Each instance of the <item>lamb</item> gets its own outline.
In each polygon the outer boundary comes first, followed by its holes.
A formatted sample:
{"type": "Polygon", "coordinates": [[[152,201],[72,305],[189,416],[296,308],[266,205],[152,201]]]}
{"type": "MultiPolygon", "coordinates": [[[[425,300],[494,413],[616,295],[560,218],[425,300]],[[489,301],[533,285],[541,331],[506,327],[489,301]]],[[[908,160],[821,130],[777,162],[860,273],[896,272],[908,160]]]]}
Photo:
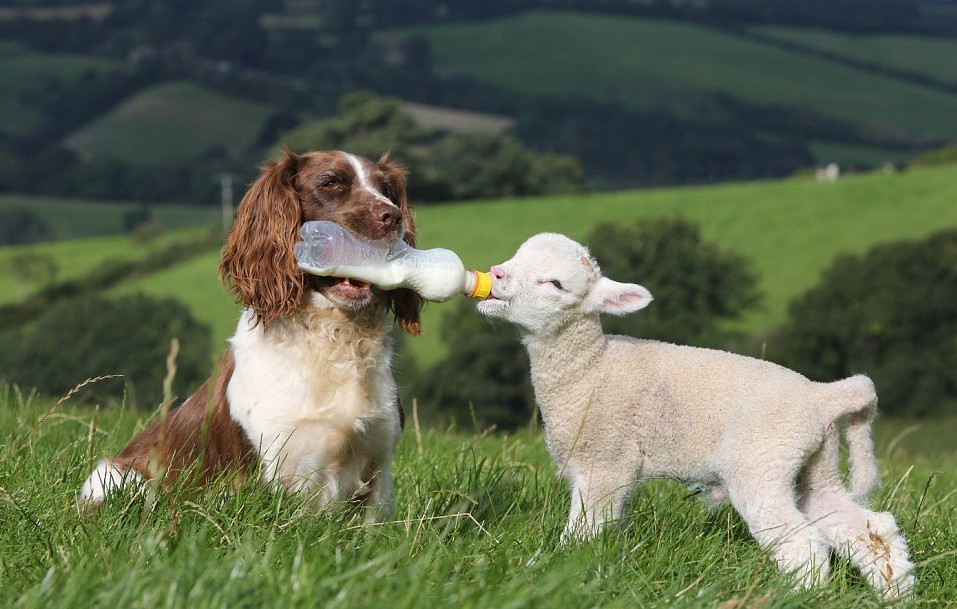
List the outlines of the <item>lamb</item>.
{"type": "Polygon", "coordinates": [[[728,498],[760,545],[772,554],[781,569],[792,574],[803,588],[818,585],[827,577],[831,549],[851,561],[871,586],[888,598],[908,594],[915,584],[907,546],[892,514],[868,510],[863,504],[879,479],[870,432],[878,401],[872,381],[862,374],[832,383],[817,383],[776,364],[726,352],[603,334],[598,314],[624,315],[646,307],[653,298],[644,287],[606,279],[586,248],[561,234],[543,233],[528,239],[511,259],[490,269],[494,284],[489,299],[477,305],[482,314],[518,324],[531,364],[531,377],[544,424],[547,446],[571,488],[571,508],[563,539],[586,539],[607,523],[620,518],[631,491],[643,480],[665,477],[710,490],[715,501],[728,498]],[[839,463],[840,430],[849,445],[851,491],[844,485],[839,463]]]}

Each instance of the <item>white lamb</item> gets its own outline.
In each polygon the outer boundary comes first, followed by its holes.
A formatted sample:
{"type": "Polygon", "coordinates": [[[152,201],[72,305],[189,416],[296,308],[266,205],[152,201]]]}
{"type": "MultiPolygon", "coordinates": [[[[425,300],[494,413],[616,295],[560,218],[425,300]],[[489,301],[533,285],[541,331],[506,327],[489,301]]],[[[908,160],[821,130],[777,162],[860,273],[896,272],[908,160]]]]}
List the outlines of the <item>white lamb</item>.
{"type": "Polygon", "coordinates": [[[870,432],[877,401],[873,383],[863,374],[832,383],[818,383],[772,363],[720,351],[603,334],[598,314],[623,315],[646,307],[653,298],[644,287],[605,279],[586,248],[563,235],[544,233],[526,240],[512,259],[492,268],[492,296],[477,306],[483,314],[517,323],[530,358],[532,380],[544,423],[548,447],[572,490],[570,515],[563,537],[587,538],[608,521],[620,518],[630,492],[642,480],[665,477],[708,488],[716,501],[728,497],[760,545],[772,553],[781,569],[794,574],[803,586],[818,584],[827,576],[831,548],[850,560],[874,588],[889,597],[905,594],[915,585],[906,543],[891,513],[872,511],[861,505],[879,479],[870,432]],[[851,494],[844,486],[839,466],[839,431],[842,426],[849,446],[851,494]]]}

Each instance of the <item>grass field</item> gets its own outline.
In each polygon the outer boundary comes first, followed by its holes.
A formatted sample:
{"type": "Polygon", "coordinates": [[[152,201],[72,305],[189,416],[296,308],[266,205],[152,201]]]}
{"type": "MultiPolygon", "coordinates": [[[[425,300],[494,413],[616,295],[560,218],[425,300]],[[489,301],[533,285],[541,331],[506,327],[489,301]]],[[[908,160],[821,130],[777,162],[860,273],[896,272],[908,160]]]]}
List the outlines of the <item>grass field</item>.
{"type": "Polygon", "coordinates": [[[272,109],[268,105],[230,98],[187,82],[172,82],[149,88],[133,96],[108,113],[70,135],[64,143],[84,156],[120,158],[143,165],[171,162],[181,163],[204,154],[213,148],[222,147],[229,155],[237,156],[247,151],[254,142],[272,109]]]}
{"type": "MultiPolygon", "coordinates": [[[[500,435],[458,430],[406,430],[394,465],[397,493],[395,519],[380,526],[367,526],[345,512],[310,513],[294,498],[248,486],[235,493],[221,486],[200,494],[159,495],[155,503],[141,497],[122,497],[92,515],[80,516],[73,509],[73,495],[97,457],[118,450],[142,423],[141,415],[123,410],[97,411],[37,400],[0,388],[0,596],[0,606],[37,608],[150,607],[205,609],[232,607],[390,607],[525,608],[656,607],[733,609],[737,607],[838,609],[883,607],[847,564],[838,561],[831,580],[818,590],[797,593],[750,538],[744,525],[727,506],[710,513],[678,484],[660,481],[647,485],[634,498],[623,527],[580,546],[562,547],[556,543],[567,512],[568,495],[547,455],[539,431],[500,435]]],[[[955,511],[957,451],[921,444],[917,453],[903,440],[892,447],[904,426],[885,420],[878,443],[883,483],[871,504],[893,512],[910,542],[919,584],[916,600],[902,607],[954,607],[957,530],[955,511]]],[[[935,423],[936,433],[957,434],[957,420],[935,423]]]]}
{"type": "MultiPolygon", "coordinates": [[[[134,241],[128,235],[119,235],[77,240],[70,240],[30,246],[0,248],[0,300],[0,304],[7,304],[15,301],[22,295],[20,287],[4,266],[10,260],[20,256],[38,254],[49,256],[57,268],[55,279],[63,279],[80,276],[87,274],[106,261],[143,260],[171,243],[210,229],[207,225],[199,228],[183,229],[179,231],[162,234],[153,239],[143,242],[134,241]]],[[[215,263],[211,266],[212,277],[215,282],[215,263]]],[[[31,286],[35,289],[42,286],[31,286]]]]}
{"type": "Polygon", "coordinates": [[[895,34],[883,34],[857,35],[820,30],[766,26],[754,28],[756,32],[786,41],[793,42],[836,55],[893,69],[921,75],[946,83],[957,84],[957,40],[942,38],[933,38],[895,34]]]}
{"type": "MultiPolygon", "coordinates": [[[[453,24],[420,30],[432,41],[437,62],[447,67],[516,91],[580,96],[597,101],[616,101],[639,108],[660,104],[674,109],[695,101],[702,92],[721,92],[756,104],[803,107],[865,127],[871,135],[930,137],[953,137],[957,132],[957,95],[952,95],[691,24],[660,20],[550,12],[532,12],[511,17],[466,24],[453,24]]],[[[925,61],[946,70],[949,60],[928,56],[925,61]]]]}

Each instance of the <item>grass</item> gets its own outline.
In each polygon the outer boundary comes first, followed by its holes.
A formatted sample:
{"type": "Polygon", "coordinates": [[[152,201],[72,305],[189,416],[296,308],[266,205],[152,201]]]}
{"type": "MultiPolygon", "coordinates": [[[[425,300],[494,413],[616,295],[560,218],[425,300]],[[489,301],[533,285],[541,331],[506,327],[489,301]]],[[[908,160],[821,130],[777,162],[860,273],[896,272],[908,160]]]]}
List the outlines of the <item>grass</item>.
{"type": "Polygon", "coordinates": [[[84,156],[120,158],[142,165],[177,163],[203,155],[220,147],[233,157],[239,157],[253,145],[272,109],[268,105],[231,98],[187,82],[172,82],[155,86],[138,93],[109,112],[69,136],[64,143],[84,156]]]}
{"type": "MultiPolygon", "coordinates": [[[[957,132],[957,96],[692,24],[669,21],[555,12],[531,12],[520,15],[465,24],[452,24],[417,30],[431,39],[437,63],[512,90],[560,95],[575,95],[598,101],[616,101],[640,109],[653,104],[689,110],[689,103],[710,92],[720,92],[757,104],[807,108],[866,128],[869,134],[908,138],[953,137],[957,132]]],[[[944,64],[929,56],[928,63],[944,64]]]]}
{"type": "MultiPolygon", "coordinates": [[[[122,410],[100,411],[28,397],[8,388],[0,391],[0,593],[0,607],[157,607],[201,609],[224,607],[414,607],[453,606],[461,608],[584,607],[661,607],[866,608],[883,606],[845,563],[838,563],[832,580],[816,591],[794,592],[748,535],[745,527],[727,506],[710,513],[675,483],[660,481],[647,485],[636,495],[623,528],[582,546],[562,547],[556,543],[566,515],[568,496],[536,430],[498,436],[461,430],[423,430],[420,443],[408,428],[394,463],[397,511],[393,521],[380,526],[366,526],[347,513],[329,510],[313,515],[293,497],[268,493],[251,485],[235,493],[220,485],[200,494],[159,495],[157,503],[126,496],[85,517],[72,508],[74,493],[97,457],[116,451],[143,422],[143,414],[122,410]]],[[[883,485],[872,504],[892,511],[909,538],[920,586],[913,607],[953,607],[957,589],[953,575],[957,537],[955,506],[957,457],[952,444],[949,451],[912,453],[898,446],[882,463],[883,485]]],[[[890,428],[879,439],[878,453],[886,452],[890,428]]],[[[949,434],[957,433],[957,421],[948,421],[949,434]]]]}
{"type": "MultiPolygon", "coordinates": [[[[22,256],[40,255],[49,256],[56,268],[55,280],[81,276],[90,272],[107,261],[143,260],[173,242],[177,241],[208,229],[208,225],[202,228],[183,229],[179,231],[166,233],[145,242],[135,241],[126,235],[118,235],[76,240],[69,240],[50,243],[26,246],[0,248],[0,304],[10,303],[40,287],[40,285],[24,286],[19,285],[12,275],[4,266],[7,262],[22,256]],[[24,293],[24,287],[30,288],[24,293]]],[[[210,271],[212,279],[215,282],[215,264],[210,271]]]]}

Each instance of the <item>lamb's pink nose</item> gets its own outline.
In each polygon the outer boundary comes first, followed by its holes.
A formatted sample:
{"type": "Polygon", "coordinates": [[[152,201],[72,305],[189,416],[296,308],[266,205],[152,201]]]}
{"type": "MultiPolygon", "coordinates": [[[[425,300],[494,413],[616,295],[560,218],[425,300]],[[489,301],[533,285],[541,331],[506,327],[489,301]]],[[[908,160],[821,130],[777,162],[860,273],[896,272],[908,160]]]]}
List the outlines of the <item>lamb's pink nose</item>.
{"type": "Polygon", "coordinates": [[[497,266],[491,266],[489,273],[494,279],[499,280],[503,280],[506,276],[505,272],[501,267],[497,266]]]}

